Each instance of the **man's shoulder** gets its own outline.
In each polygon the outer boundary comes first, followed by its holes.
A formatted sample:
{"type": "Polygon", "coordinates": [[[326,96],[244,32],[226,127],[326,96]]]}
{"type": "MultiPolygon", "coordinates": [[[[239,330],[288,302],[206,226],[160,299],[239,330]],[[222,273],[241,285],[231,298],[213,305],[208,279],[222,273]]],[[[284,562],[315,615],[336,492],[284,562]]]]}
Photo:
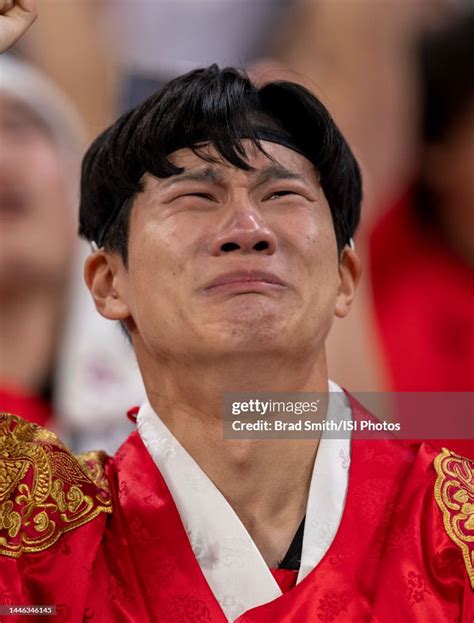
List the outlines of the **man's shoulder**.
{"type": "MultiPolygon", "coordinates": [[[[387,436],[379,439],[358,439],[352,449],[357,451],[357,474],[362,478],[375,478],[378,474],[384,477],[387,491],[392,483],[396,500],[395,524],[418,523],[426,533],[432,532],[433,542],[449,545],[460,552],[472,587],[474,588],[474,457],[471,443],[465,440],[407,440],[387,436]]],[[[351,396],[354,418],[359,419],[375,418],[351,396]]],[[[427,537],[425,544],[431,540],[427,537]]]]}
{"type": "Polygon", "coordinates": [[[463,561],[472,588],[474,588],[474,463],[473,459],[462,455],[448,447],[449,440],[432,440],[428,441],[405,442],[405,447],[410,447],[415,453],[415,458],[403,484],[402,502],[397,513],[403,517],[403,523],[413,521],[413,515],[417,515],[425,536],[425,545],[432,541],[433,549],[430,555],[433,560],[438,560],[438,554],[444,547],[459,552],[453,560],[463,561]]]}
{"type": "Polygon", "coordinates": [[[53,432],[11,414],[0,414],[0,554],[16,558],[26,553],[43,551],[53,545],[61,535],[90,521],[102,513],[110,513],[112,509],[111,495],[105,469],[110,458],[103,452],[91,452],[76,456],[72,454],[53,432]]]}
{"type": "Polygon", "coordinates": [[[436,475],[436,480],[434,486],[434,497],[442,515],[444,528],[450,539],[461,551],[472,588],[474,588],[474,461],[443,446],[441,452],[437,452],[433,460],[433,464],[436,475]]]}

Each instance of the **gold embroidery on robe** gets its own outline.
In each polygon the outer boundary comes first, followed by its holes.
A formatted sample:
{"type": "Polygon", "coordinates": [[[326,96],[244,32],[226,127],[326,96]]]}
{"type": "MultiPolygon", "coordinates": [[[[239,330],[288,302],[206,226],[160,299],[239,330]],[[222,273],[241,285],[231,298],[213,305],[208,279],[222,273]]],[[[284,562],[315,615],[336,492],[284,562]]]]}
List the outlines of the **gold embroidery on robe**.
{"type": "Polygon", "coordinates": [[[42,551],[53,545],[63,533],[87,523],[102,513],[112,513],[111,497],[103,466],[106,454],[102,452],[92,452],[74,457],[53,433],[11,414],[0,414],[0,554],[18,558],[22,553],[42,551]]]}
{"type": "Polygon", "coordinates": [[[472,587],[474,588],[474,462],[444,448],[442,452],[435,458],[434,465],[438,475],[435,485],[435,498],[443,514],[444,525],[448,535],[461,549],[472,587]]]}

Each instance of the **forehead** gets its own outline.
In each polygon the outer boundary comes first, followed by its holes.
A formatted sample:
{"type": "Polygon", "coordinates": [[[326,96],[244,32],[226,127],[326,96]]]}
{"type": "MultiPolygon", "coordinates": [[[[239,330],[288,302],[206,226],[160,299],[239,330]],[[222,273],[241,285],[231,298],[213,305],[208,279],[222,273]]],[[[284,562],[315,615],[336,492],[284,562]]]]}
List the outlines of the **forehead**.
{"type": "MultiPolygon", "coordinates": [[[[313,164],[298,152],[279,144],[261,140],[260,144],[263,149],[264,153],[249,141],[245,140],[241,142],[246,154],[245,160],[251,168],[247,171],[237,168],[223,159],[213,145],[206,145],[195,152],[187,148],[178,150],[169,156],[169,160],[176,166],[184,169],[183,173],[163,180],[164,185],[179,180],[181,176],[185,179],[184,173],[204,171],[214,171],[215,181],[239,177],[256,178],[264,170],[271,170],[276,174],[280,173],[283,178],[287,172],[289,178],[293,174],[308,183],[319,184],[318,174],[313,164]]],[[[209,175],[209,181],[213,181],[213,176],[209,175]]]]}

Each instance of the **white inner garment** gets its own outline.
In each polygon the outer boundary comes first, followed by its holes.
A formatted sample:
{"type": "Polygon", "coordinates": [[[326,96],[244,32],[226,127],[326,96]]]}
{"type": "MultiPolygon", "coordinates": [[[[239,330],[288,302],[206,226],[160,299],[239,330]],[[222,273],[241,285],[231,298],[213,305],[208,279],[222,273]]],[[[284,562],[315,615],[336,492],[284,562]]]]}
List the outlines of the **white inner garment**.
{"type": "MultiPolygon", "coordinates": [[[[207,582],[230,623],[249,609],[269,602],[282,595],[281,590],[248,532],[226,499],[186,450],[181,445],[147,402],[141,407],[137,417],[138,431],[144,444],[165,480],[180,514],[192,548],[207,582]]],[[[318,564],[329,548],[339,527],[344,508],[349,474],[350,452],[350,439],[331,439],[324,432],[321,437],[314,465],[307,504],[301,563],[297,583],[306,577],[318,564]]],[[[327,420],[352,420],[351,408],[345,395],[339,395],[337,400],[330,400],[327,420]]],[[[338,385],[329,380],[329,392],[343,392],[338,385]]]]}

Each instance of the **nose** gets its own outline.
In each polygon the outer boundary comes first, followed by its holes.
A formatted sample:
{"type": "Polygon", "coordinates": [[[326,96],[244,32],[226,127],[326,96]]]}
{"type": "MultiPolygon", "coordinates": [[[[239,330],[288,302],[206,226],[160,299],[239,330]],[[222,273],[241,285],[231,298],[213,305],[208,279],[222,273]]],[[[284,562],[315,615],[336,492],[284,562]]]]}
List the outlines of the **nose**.
{"type": "Polygon", "coordinates": [[[255,212],[248,210],[233,215],[232,219],[226,225],[222,231],[218,233],[212,243],[212,255],[217,256],[227,254],[231,252],[239,252],[242,254],[248,254],[256,252],[267,255],[275,253],[277,245],[276,237],[272,230],[263,224],[260,218],[255,212]]]}

